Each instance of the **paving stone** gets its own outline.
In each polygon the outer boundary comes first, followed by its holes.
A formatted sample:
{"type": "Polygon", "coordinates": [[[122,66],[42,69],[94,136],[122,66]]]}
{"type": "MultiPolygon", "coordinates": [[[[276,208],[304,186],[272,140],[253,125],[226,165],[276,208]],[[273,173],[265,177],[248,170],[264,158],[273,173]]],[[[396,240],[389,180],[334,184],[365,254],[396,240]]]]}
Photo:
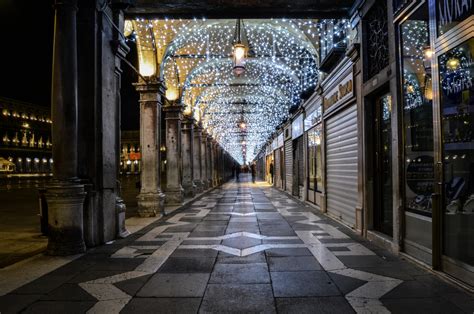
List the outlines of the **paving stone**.
{"type": "Polygon", "coordinates": [[[168,272],[173,273],[179,272],[190,273],[209,273],[212,271],[215,260],[215,258],[205,257],[191,257],[189,258],[168,258],[166,262],[160,267],[159,271],[164,273],[168,272]]]}
{"type": "Polygon", "coordinates": [[[270,272],[275,297],[298,297],[321,296],[337,296],[341,294],[334,283],[324,271],[303,271],[299,272],[270,272]]]}
{"type": "Polygon", "coordinates": [[[261,244],[261,240],[256,239],[242,236],[237,237],[223,240],[222,244],[224,245],[232,248],[243,249],[255,246],[261,244]]]}
{"type": "Polygon", "coordinates": [[[213,249],[182,249],[178,248],[169,256],[172,257],[209,257],[216,258],[219,252],[213,249]]]}
{"type": "Polygon", "coordinates": [[[41,300],[48,300],[53,301],[57,300],[64,301],[98,301],[88,293],[77,284],[66,283],[62,285],[56,289],[41,298],[41,300]]]}
{"type": "Polygon", "coordinates": [[[269,256],[313,256],[311,252],[306,248],[272,248],[274,249],[269,249],[265,251],[268,257],[269,256]]]}
{"type": "Polygon", "coordinates": [[[199,313],[222,313],[226,312],[245,313],[276,313],[273,295],[271,285],[267,284],[229,285],[231,284],[209,284],[206,290],[200,309],[199,313]]]}
{"type": "Polygon", "coordinates": [[[264,254],[263,252],[259,252],[245,256],[237,256],[223,252],[219,252],[218,256],[217,263],[230,264],[237,264],[258,263],[266,263],[266,259],[264,254]]]}
{"type": "Polygon", "coordinates": [[[429,286],[423,284],[417,281],[412,280],[403,282],[392,290],[380,298],[383,299],[387,299],[416,298],[437,298],[436,290],[429,286]]]}
{"type": "Polygon", "coordinates": [[[17,294],[46,294],[54,290],[60,286],[71,280],[75,273],[70,275],[63,275],[59,276],[53,275],[46,275],[27,284],[13,291],[12,293],[17,294]]]}
{"type": "Polygon", "coordinates": [[[277,298],[276,301],[277,309],[278,313],[296,313],[300,314],[309,313],[325,313],[329,314],[340,313],[356,313],[344,297],[310,297],[308,298],[277,298]]]}
{"type": "Polygon", "coordinates": [[[93,266],[89,268],[89,271],[104,270],[111,271],[113,270],[130,271],[134,270],[135,268],[143,263],[143,259],[139,258],[107,258],[109,259],[104,259],[96,262],[93,266]]]}
{"type": "Polygon", "coordinates": [[[224,231],[194,231],[189,234],[189,236],[190,238],[195,237],[217,237],[225,234],[225,230],[227,229],[222,230],[224,231]]]}
{"type": "Polygon", "coordinates": [[[80,283],[89,281],[94,280],[100,278],[108,277],[123,273],[123,271],[119,270],[108,271],[106,270],[102,270],[100,271],[86,271],[79,274],[67,281],[69,283],[80,283]]]}
{"type": "Polygon", "coordinates": [[[322,270],[321,266],[316,259],[312,256],[298,256],[276,257],[268,257],[268,262],[270,271],[274,272],[285,271],[299,271],[318,270],[322,270]]]}
{"type": "Polygon", "coordinates": [[[210,224],[198,224],[196,228],[192,231],[195,232],[205,231],[218,232],[224,232],[227,227],[227,224],[222,225],[210,224]]]}
{"type": "Polygon", "coordinates": [[[40,299],[43,296],[38,294],[27,295],[7,294],[9,295],[0,296],[0,313],[4,314],[17,313],[26,308],[26,307],[40,299]]]}
{"type": "Polygon", "coordinates": [[[367,283],[366,281],[361,280],[354,278],[330,272],[326,272],[332,280],[343,294],[344,295],[349,293],[367,283]]]}
{"type": "Polygon", "coordinates": [[[197,313],[201,302],[201,298],[134,298],[129,302],[121,312],[121,314],[151,313],[155,313],[174,314],[179,313],[186,314],[197,313]]]}
{"type": "Polygon", "coordinates": [[[206,286],[209,280],[209,273],[185,273],[181,274],[163,273],[157,273],[138,291],[137,296],[140,297],[203,297],[206,286]]]}
{"type": "Polygon", "coordinates": [[[267,264],[263,263],[255,264],[223,264],[217,263],[215,266],[210,279],[209,283],[232,284],[247,284],[266,283],[270,283],[270,276],[269,276],[267,264]]]}
{"type": "Polygon", "coordinates": [[[51,314],[62,314],[66,313],[70,314],[81,313],[81,314],[86,312],[97,302],[93,301],[39,301],[34,303],[21,313],[36,314],[42,314],[46,313],[51,314]]]}
{"type": "Polygon", "coordinates": [[[132,296],[136,295],[136,294],[152,276],[153,275],[146,275],[140,277],[134,278],[119,282],[114,284],[115,286],[129,295],[132,296]]]}
{"type": "Polygon", "coordinates": [[[396,298],[398,299],[385,299],[381,300],[383,305],[390,311],[393,313],[414,314],[423,314],[446,313],[453,314],[464,313],[461,309],[454,304],[450,302],[446,301],[442,299],[430,298],[406,298],[402,299],[396,298]]]}

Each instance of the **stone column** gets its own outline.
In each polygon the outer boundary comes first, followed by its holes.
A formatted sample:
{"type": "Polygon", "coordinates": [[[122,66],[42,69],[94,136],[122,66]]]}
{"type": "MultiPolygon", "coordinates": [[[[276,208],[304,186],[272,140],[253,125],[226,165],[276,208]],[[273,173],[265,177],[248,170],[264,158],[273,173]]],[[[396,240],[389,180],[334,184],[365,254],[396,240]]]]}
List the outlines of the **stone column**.
{"type": "Polygon", "coordinates": [[[156,77],[152,77],[146,82],[140,79],[140,82],[135,84],[136,89],[140,94],[140,135],[141,157],[141,167],[140,192],[137,197],[138,201],[138,212],[141,217],[152,217],[164,212],[164,195],[161,191],[160,186],[159,166],[160,164],[159,150],[160,142],[160,116],[162,100],[164,93],[164,88],[161,82],[158,81],[156,77]]]}
{"type": "Polygon", "coordinates": [[[213,187],[214,186],[213,177],[213,170],[214,164],[213,160],[212,147],[212,137],[209,135],[207,135],[206,140],[206,152],[207,168],[206,166],[207,172],[207,178],[209,186],[209,187],[213,187]]]}
{"type": "Polygon", "coordinates": [[[207,159],[207,135],[206,131],[202,130],[201,147],[201,179],[203,183],[203,190],[205,190],[209,188],[209,184],[208,175],[207,177],[208,172],[207,168],[209,163],[207,159]]]}
{"type": "Polygon", "coordinates": [[[77,141],[78,131],[77,126],[78,104],[77,67],[77,43],[76,22],[77,0],[58,0],[55,4],[55,23],[53,53],[52,92],[52,134],[53,148],[52,153],[54,161],[53,168],[54,183],[47,187],[48,221],[49,235],[47,253],[51,255],[70,255],[84,252],[86,248],[83,233],[83,205],[85,196],[84,185],[78,184],[77,171],[77,141]]]}
{"type": "Polygon", "coordinates": [[[213,164],[212,170],[213,168],[212,177],[214,187],[219,185],[219,179],[218,169],[219,161],[218,148],[218,144],[216,140],[212,140],[211,144],[212,152],[212,166],[213,164]]]}
{"type": "Polygon", "coordinates": [[[181,184],[181,124],[183,107],[180,105],[170,105],[163,107],[164,115],[165,113],[166,129],[165,139],[166,147],[166,179],[167,177],[165,192],[165,203],[171,205],[181,205],[184,200],[184,191],[181,184]]]}
{"type": "Polygon", "coordinates": [[[201,151],[202,145],[201,146],[202,140],[202,127],[198,124],[194,125],[193,140],[193,157],[192,155],[193,161],[193,181],[196,187],[196,193],[202,193],[204,189],[202,177],[202,161],[203,163],[201,151]]]}
{"type": "Polygon", "coordinates": [[[194,197],[196,194],[196,186],[194,182],[194,169],[193,165],[194,161],[193,154],[193,133],[194,125],[192,120],[188,117],[183,119],[182,128],[182,186],[184,190],[184,195],[187,197],[194,197]]]}

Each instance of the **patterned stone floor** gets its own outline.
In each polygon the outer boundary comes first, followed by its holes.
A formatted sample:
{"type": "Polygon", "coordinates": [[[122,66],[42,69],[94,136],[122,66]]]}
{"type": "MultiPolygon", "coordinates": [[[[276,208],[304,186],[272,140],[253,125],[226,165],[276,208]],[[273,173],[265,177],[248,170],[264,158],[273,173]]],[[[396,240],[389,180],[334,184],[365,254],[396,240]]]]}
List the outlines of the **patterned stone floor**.
{"type": "Polygon", "coordinates": [[[474,313],[474,297],[441,281],[429,273],[357,237],[341,225],[317,213],[313,209],[262,183],[226,183],[185,208],[152,224],[128,238],[91,250],[87,254],[0,298],[0,313],[159,313],[208,313],[212,312],[305,313],[474,313]]]}

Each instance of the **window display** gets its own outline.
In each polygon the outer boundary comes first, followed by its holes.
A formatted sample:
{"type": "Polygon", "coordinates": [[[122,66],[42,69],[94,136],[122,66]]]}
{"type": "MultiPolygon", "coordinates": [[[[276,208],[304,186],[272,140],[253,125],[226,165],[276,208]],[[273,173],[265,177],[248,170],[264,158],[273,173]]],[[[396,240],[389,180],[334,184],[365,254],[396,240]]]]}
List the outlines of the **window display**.
{"type": "Polygon", "coordinates": [[[429,30],[426,5],[401,25],[403,80],[403,114],[405,153],[405,208],[410,211],[429,216],[431,215],[432,205],[431,196],[433,192],[434,180],[433,135],[433,124],[431,63],[432,51],[429,45],[429,30]]]}
{"type": "Polygon", "coordinates": [[[442,123],[444,170],[444,203],[445,207],[444,224],[444,254],[470,265],[474,265],[474,135],[474,88],[473,84],[474,64],[474,37],[466,42],[450,50],[439,57],[440,92],[442,123]]]}
{"type": "Polygon", "coordinates": [[[322,183],[322,171],[321,148],[321,124],[320,124],[308,131],[308,162],[309,166],[308,171],[309,171],[308,180],[308,189],[315,191],[321,191],[322,183]]]}

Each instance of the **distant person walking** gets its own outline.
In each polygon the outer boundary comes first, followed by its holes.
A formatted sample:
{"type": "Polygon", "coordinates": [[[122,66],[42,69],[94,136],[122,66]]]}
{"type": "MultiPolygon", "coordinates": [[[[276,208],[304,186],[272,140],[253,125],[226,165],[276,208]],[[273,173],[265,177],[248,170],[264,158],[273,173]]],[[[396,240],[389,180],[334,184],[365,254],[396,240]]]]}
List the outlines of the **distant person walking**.
{"type": "Polygon", "coordinates": [[[252,163],[251,166],[251,170],[252,182],[255,183],[256,181],[256,167],[255,163],[252,163]]]}
{"type": "Polygon", "coordinates": [[[236,168],[236,181],[239,182],[240,180],[240,178],[239,178],[241,170],[240,165],[237,165],[236,168]]]}
{"type": "Polygon", "coordinates": [[[271,184],[275,183],[274,182],[274,166],[272,161],[270,164],[269,170],[271,178],[271,184]]]}

